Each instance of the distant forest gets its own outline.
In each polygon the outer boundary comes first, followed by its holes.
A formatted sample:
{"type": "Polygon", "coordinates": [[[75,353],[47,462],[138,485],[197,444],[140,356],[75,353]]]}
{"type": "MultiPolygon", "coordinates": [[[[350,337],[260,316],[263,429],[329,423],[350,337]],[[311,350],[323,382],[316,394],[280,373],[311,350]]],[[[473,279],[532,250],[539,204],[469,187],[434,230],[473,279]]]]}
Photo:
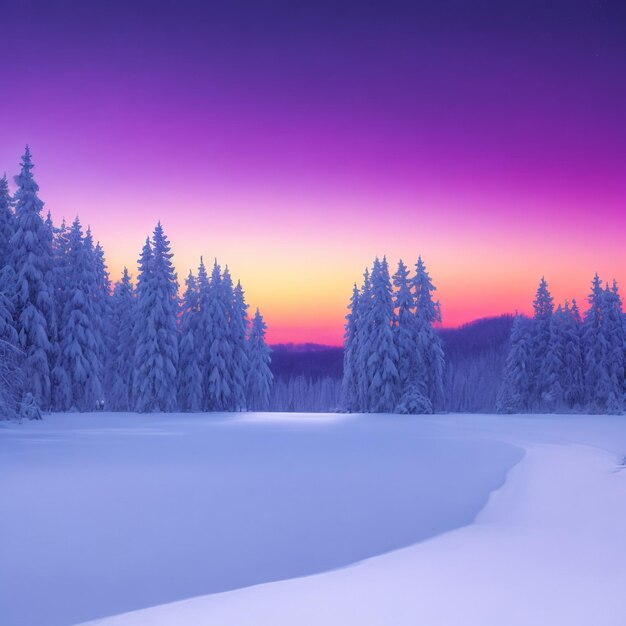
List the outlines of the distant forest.
{"type": "MultiPolygon", "coordinates": [[[[442,328],[435,330],[442,341],[446,364],[444,375],[444,411],[459,412],[495,412],[497,396],[502,383],[509,344],[509,338],[514,318],[511,314],[497,317],[481,319],[453,329],[442,328]]],[[[332,412],[342,409],[341,387],[344,353],[343,347],[324,346],[315,344],[279,344],[273,346],[271,367],[274,377],[274,389],[271,404],[272,410],[284,410],[287,405],[293,410],[306,412],[311,411],[332,412]]]]}

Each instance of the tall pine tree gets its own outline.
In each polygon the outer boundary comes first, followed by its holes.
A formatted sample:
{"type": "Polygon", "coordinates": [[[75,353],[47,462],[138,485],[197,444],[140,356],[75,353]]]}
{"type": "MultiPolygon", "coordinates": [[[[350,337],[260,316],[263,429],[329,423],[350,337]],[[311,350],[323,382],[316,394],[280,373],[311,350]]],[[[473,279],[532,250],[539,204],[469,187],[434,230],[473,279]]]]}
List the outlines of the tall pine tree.
{"type": "Polygon", "coordinates": [[[420,255],[416,265],[416,273],[413,281],[416,306],[417,338],[418,352],[421,356],[423,370],[421,374],[429,398],[434,411],[443,404],[443,380],[445,364],[445,359],[441,340],[435,331],[433,325],[441,321],[441,312],[439,302],[434,300],[433,294],[436,289],[420,255]]]}
{"type": "Polygon", "coordinates": [[[10,250],[11,242],[15,229],[15,217],[12,210],[13,201],[9,192],[6,174],[0,180],[0,270],[10,262],[10,250]]]}
{"type": "Polygon", "coordinates": [[[96,401],[102,400],[101,357],[96,336],[96,326],[97,312],[94,305],[94,294],[97,287],[96,278],[90,250],[83,237],[80,221],[76,218],[68,236],[67,258],[69,271],[66,277],[65,296],[65,305],[60,325],[59,372],[57,376],[58,386],[55,393],[55,405],[58,410],[66,410],[73,408],[83,411],[96,409],[96,401]]]}
{"type": "Polygon", "coordinates": [[[208,364],[207,393],[209,410],[216,411],[225,411],[232,410],[233,402],[233,384],[231,376],[231,367],[233,355],[232,344],[230,340],[229,317],[229,296],[227,287],[222,279],[220,267],[216,260],[213,267],[209,288],[208,306],[207,317],[209,321],[208,350],[208,364]]]}
{"type": "Polygon", "coordinates": [[[372,412],[393,412],[399,399],[400,391],[398,368],[398,353],[394,339],[393,327],[395,320],[391,282],[386,259],[384,256],[382,262],[375,260],[372,275],[372,286],[373,298],[369,322],[371,326],[371,348],[367,364],[370,379],[369,396],[369,407],[372,412]]]}
{"type": "Polygon", "coordinates": [[[200,337],[198,333],[199,311],[199,297],[197,283],[191,270],[185,282],[186,288],[182,302],[182,311],[180,327],[180,351],[178,377],[178,390],[179,406],[181,410],[194,412],[202,410],[203,396],[201,362],[201,350],[198,344],[200,337]]]}
{"type": "Polygon", "coordinates": [[[37,194],[39,188],[32,174],[33,164],[28,146],[21,162],[21,173],[14,178],[18,188],[15,194],[15,232],[11,240],[11,262],[16,277],[15,300],[15,314],[19,345],[24,353],[24,367],[25,393],[30,393],[39,407],[49,408],[51,388],[49,359],[51,354],[50,332],[55,326],[54,303],[50,287],[52,268],[52,249],[47,229],[41,217],[43,205],[37,194]]]}
{"type": "Polygon", "coordinates": [[[132,409],[132,385],[134,354],[135,348],[133,338],[133,330],[135,319],[136,300],[134,290],[128,270],[124,268],[122,278],[115,286],[110,307],[112,319],[111,327],[112,337],[112,352],[110,361],[111,375],[110,391],[107,397],[107,404],[111,410],[120,411],[128,411],[132,409]]]}
{"type": "Polygon", "coordinates": [[[359,369],[357,361],[358,347],[358,310],[360,294],[357,285],[354,284],[353,291],[348,308],[348,313],[346,319],[344,338],[344,348],[343,371],[342,392],[344,407],[350,412],[359,410],[358,392],[359,382],[359,369]]]}
{"type": "Polygon", "coordinates": [[[233,293],[233,312],[231,320],[231,334],[233,346],[233,361],[234,409],[238,411],[246,410],[246,383],[248,375],[249,363],[247,340],[248,325],[249,325],[247,310],[248,306],[245,301],[245,297],[243,289],[240,282],[238,281],[233,293]]]}

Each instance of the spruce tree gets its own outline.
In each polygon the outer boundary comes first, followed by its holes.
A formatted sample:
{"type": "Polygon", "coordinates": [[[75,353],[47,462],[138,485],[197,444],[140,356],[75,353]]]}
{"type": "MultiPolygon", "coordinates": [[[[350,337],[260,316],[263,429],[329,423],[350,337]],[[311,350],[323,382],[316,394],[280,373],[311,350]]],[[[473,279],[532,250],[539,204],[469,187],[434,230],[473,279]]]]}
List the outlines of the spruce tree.
{"type": "Polygon", "coordinates": [[[585,314],[583,326],[584,373],[586,405],[589,411],[604,411],[608,402],[607,359],[609,348],[603,322],[604,300],[604,292],[600,278],[596,273],[592,282],[592,290],[588,298],[589,307],[585,314]]]}
{"type": "Polygon", "coordinates": [[[543,395],[546,390],[544,370],[550,342],[550,322],[553,312],[553,300],[544,277],[542,276],[533,305],[534,310],[532,348],[531,353],[531,402],[534,409],[541,408],[544,400],[543,395]]]}
{"type": "Polygon", "coordinates": [[[196,344],[199,339],[198,331],[199,311],[199,297],[197,283],[191,270],[185,282],[186,288],[182,302],[182,311],[180,327],[180,349],[178,379],[178,396],[180,409],[184,411],[201,411],[203,402],[202,373],[200,368],[201,352],[196,344]]]}
{"type": "Polygon", "coordinates": [[[576,300],[572,300],[571,308],[568,301],[565,302],[562,321],[563,325],[563,361],[562,378],[563,398],[566,406],[570,410],[580,406],[584,399],[584,392],[582,368],[581,329],[582,324],[576,300]]]}
{"type": "Polygon", "coordinates": [[[266,325],[258,308],[252,320],[248,342],[248,351],[250,367],[248,371],[247,392],[247,404],[248,410],[257,410],[262,411],[268,409],[271,395],[273,376],[269,367],[271,360],[270,350],[265,341],[266,325]]]}
{"type": "Polygon", "coordinates": [[[10,252],[11,240],[15,231],[15,216],[12,210],[12,206],[13,202],[9,192],[6,174],[0,180],[0,270],[10,262],[10,252]]]}
{"type": "Polygon", "coordinates": [[[16,418],[19,414],[19,405],[22,395],[23,378],[22,369],[22,354],[18,346],[18,336],[15,326],[13,314],[14,310],[14,298],[15,276],[12,266],[9,264],[0,269],[0,420],[7,418],[16,418]]]}
{"type": "Polygon", "coordinates": [[[11,263],[16,277],[15,300],[15,312],[19,346],[24,353],[24,366],[25,394],[30,393],[35,403],[42,408],[49,408],[51,387],[49,359],[51,355],[50,333],[55,325],[54,303],[50,287],[52,267],[52,250],[48,233],[41,216],[43,205],[37,194],[39,188],[32,175],[33,164],[28,146],[21,162],[21,173],[14,178],[18,188],[15,194],[15,232],[11,240],[11,263]]]}
{"type": "Polygon", "coordinates": [[[626,341],[624,330],[624,321],[621,302],[616,281],[613,281],[612,286],[606,285],[603,300],[603,321],[604,332],[607,342],[607,356],[606,360],[607,368],[606,377],[607,389],[605,393],[607,398],[606,411],[613,414],[621,414],[623,410],[625,365],[624,360],[626,341]]]}
{"type": "Polygon", "coordinates": [[[110,391],[107,400],[107,404],[113,411],[128,411],[132,409],[132,389],[133,367],[135,350],[133,338],[133,330],[135,319],[135,310],[136,300],[134,290],[128,270],[124,268],[121,280],[115,284],[111,304],[111,312],[112,352],[110,361],[111,373],[110,391]]]}
{"type": "Polygon", "coordinates": [[[369,411],[369,397],[370,377],[367,364],[372,348],[372,336],[371,313],[373,301],[371,279],[369,269],[365,268],[364,278],[358,301],[356,320],[358,330],[357,340],[355,348],[355,365],[358,371],[358,410],[366,412],[369,411]]]}
{"type": "Polygon", "coordinates": [[[233,385],[231,377],[231,366],[233,354],[229,328],[229,305],[227,289],[223,282],[220,267],[215,259],[210,281],[207,316],[210,326],[208,349],[208,366],[207,391],[209,410],[214,411],[225,411],[232,410],[233,402],[233,385]]]}
{"type": "Polygon", "coordinates": [[[178,303],[177,296],[177,278],[171,262],[172,255],[169,242],[159,221],[155,229],[151,248],[148,241],[143,251],[141,261],[140,280],[138,288],[138,305],[136,323],[138,328],[135,360],[136,366],[135,407],[138,412],[175,411],[177,403],[178,333],[177,324],[178,303]]]}
{"type": "Polygon", "coordinates": [[[59,360],[57,367],[63,371],[57,373],[58,387],[55,392],[55,405],[58,410],[68,410],[72,408],[84,411],[95,410],[96,402],[102,398],[102,390],[100,353],[96,335],[96,312],[93,299],[96,288],[96,278],[91,257],[91,253],[83,237],[80,221],[76,218],[68,236],[68,273],[66,277],[65,296],[65,305],[60,325],[59,360]]]}
{"type": "Polygon", "coordinates": [[[238,281],[233,294],[233,313],[231,321],[231,334],[233,345],[233,383],[234,409],[238,411],[242,411],[246,409],[246,383],[248,375],[249,363],[247,337],[249,321],[247,312],[248,306],[245,301],[245,297],[243,289],[240,282],[238,281]]]}
{"type": "Polygon", "coordinates": [[[564,333],[565,319],[563,308],[559,305],[551,317],[549,324],[550,336],[546,355],[541,372],[544,388],[542,403],[547,409],[553,412],[561,410],[564,405],[564,391],[562,382],[565,357],[565,337],[564,333]]]}
{"type": "Polygon", "coordinates": [[[343,403],[346,409],[351,412],[358,411],[359,407],[358,400],[358,384],[359,370],[357,362],[358,346],[358,322],[359,290],[355,282],[349,305],[346,320],[344,338],[344,349],[342,389],[343,403]]]}
{"type": "Polygon", "coordinates": [[[443,386],[443,380],[445,365],[445,359],[441,340],[434,329],[433,324],[441,322],[441,312],[439,302],[434,300],[433,294],[436,289],[420,256],[416,265],[416,272],[413,282],[416,306],[416,313],[418,354],[422,364],[422,371],[417,380],[423,379],[429,400],[434,410],[442,406],[444,393],[443,386]]]}
{"type": "Polygon", "coordinates": [[[400,259],[397,271],[393,278],[393,283],[396,289],[394,302],[397,322],[394,327],[395,341],[398,353],[398,364],[399,384],[401,392],[405,391],[409,383],[418,386],[423,394],[428,394],[422,374],[424,369],[418,344],[418,326],[416,318],[416,303],[409,279],[409,271],[405,264],[400,259]]]}
{"type": "Polygon", "coordinates": [[[369,407],[372,412],[393,412],[400,396],[400,389],[398,369],[398,353],[394,339],[393,327],[395,320],[392,291],[387,262],[384,256],[382,262],[375,260],[372,275],[372,289],[373,297],[370,315],[371,333],[371,349],[367,363],[367,367],[370,379],[369,394],[369,407]]]}
{"type": "Polygon", "coordinates": [[[530,321],[518,314],[514,318],[511,334],[509,350],[506,361],[503,379],[498,395],[496,409],[498,413],[521,413],[529,410],[531,383],[530,375],[531,371],[531,345],[532,339],[530,321]]]}
{"type": "Polygon", "coordinates": [[[114,336],[115,332],[112,325],[111,283],[103,248],[98,241],[93,249],[93,262],[96,280],[96,289],[94,294],[95,320],[95,330],[102,370],[101,377],[103,384],[103,400],[110,395],[113,382],[114,365],[113,361],[115,348],[114,343],[114,336]]]}
{"type": "Polygon", "coordinates": [[[210,283],[204,262],[201,256],[198,271],[197,283],[198,289],[199,313],[197,327],[196,343],[198,353],[199,363],[202,379],[202,410],[207,411],[211,410],[209,395],[209,349],[212,338],[212,321],[210,317],[210,308],[209,304],[211,295],[210,283]]]}

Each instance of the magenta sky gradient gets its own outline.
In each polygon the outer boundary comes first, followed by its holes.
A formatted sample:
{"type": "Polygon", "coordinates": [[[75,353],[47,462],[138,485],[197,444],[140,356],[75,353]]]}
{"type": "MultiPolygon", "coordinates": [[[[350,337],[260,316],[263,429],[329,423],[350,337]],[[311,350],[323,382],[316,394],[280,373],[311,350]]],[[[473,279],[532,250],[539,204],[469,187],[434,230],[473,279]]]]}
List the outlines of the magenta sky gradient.
{"type": "Polygon", "coordinates": [[[626,85],[625,22],[622,16],[597,3],[459,2],[435,3],[249,3],[217,8],[208,3],[50,3],[17,3],[4,12],[7,19],[0,42],[5,92],[0,103],[0,168],[14,173],[25,142],[31,144],[42,195],[56,220],[78,213],[104,244],[114,276],[124,264],[133,268],[144,237],[160,218],[173,243],[180,279],[202,254],[228,264],[245,285],[250,303],[265,311],[272,341],[339,342],[351,284],[376,254],[412,263],[421,252],[439,286],[446,326],[482,316],[529,309],[538,278],[545,273],[557,297],[584,296],[593,272],[626,281],[626,85]]]}

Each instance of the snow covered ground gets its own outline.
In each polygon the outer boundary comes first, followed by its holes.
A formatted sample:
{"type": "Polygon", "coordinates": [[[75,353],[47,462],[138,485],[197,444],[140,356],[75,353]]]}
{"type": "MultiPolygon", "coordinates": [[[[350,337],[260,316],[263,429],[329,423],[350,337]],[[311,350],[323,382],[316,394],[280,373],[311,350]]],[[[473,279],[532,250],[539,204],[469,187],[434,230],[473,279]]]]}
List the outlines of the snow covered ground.
{"type": "Polygon", "coordinates": [[[11,425],[0,428],[0,620],[1,624],[61,625],[161,604],[96,622],[110,626],[178,624],[245,625],[492,625],[605,625],[626,623],[626,471],[621,464],[626,453],[626,420],[618,417],[564,416],[515,417],[459,415],[429,417],[268,415],[222,416],[55,415],[42,424],[11,425]]]}

